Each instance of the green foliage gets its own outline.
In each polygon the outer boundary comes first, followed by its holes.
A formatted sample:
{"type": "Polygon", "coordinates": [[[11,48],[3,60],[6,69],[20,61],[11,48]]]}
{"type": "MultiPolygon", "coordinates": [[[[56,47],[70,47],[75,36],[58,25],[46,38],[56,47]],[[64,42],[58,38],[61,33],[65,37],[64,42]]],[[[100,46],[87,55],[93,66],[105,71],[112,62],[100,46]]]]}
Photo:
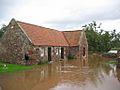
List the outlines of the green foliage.
{"type": "Polygon", "coordinates": [[[0,38],[1,38],[7,29],[6,30],[6,25],[3,25],[1,29],[0,30],[0,38]]]}
{"type": "Polygon", "coordinates": [[[120,50],[120,48],[111,48],[111,50],[120,50]]]}
{"type": "Polygon", "coordinates": [[[101,22],[98,26],[94,20],[93,22],[87,25],[83,26],[85,30],[87,39],[88,41],[89,51],[96,52],[106,52],[110,50],[112,48],[119,48],[120,46],[120,33],[116,33],[116,30],[110,31],[105,31],[102,29],[101,28],[101,22]]]}
{"type": "Polygon", "coordinates": [[[106,64],[115,64],[115,65],[119,63],[116,61],[107,61],[106,64]]]}
{"type": "Polygon", "coordinates": [[[68,60],[76,59],[75,58],[75,56],[70,54],[68,56],[68,60]]]}

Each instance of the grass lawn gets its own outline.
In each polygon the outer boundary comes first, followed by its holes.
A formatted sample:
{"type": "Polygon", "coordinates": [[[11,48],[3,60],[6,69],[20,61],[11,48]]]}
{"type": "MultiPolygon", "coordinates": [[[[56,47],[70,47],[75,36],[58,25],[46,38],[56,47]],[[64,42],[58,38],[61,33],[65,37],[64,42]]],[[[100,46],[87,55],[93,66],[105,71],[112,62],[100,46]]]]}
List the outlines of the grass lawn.
{"type": "Polygon", "coordinates": [[[19,71],[30,70],[34,68],[40,66],[38,65],[34,65],[28,66],[20,65],[12,64],[0,63],[0,73],[11,72],[15,72],[19,71]]]}

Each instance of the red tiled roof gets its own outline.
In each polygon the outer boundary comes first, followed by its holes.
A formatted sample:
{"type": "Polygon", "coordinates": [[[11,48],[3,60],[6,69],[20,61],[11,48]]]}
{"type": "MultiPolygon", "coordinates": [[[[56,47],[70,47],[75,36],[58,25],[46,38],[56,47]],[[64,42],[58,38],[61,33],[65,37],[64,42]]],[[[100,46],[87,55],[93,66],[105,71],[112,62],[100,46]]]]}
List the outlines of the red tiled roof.
{"type": "Polygon", "coordinates": [[[21,27],[30,39],[32,43],[33,44],[37,46],[76,46],[80,45],[77,43],[79,43],[80,35],[81,31],[80,30],[74,31],[65,31],[63,32],[52,29],[39,26],[23,22],[19,21],[16,22],[21,26],[21,27]]]}
{"type": "Polygon", "coordinates": [[[18,21],[16,22],[19,23],[19,24],[26,33],[34,45],[39,45],[37,46],[41,45],[44,46],[42,45],[47,46],[68,46],[68,44],[65,38],[64,37],[63,33],[59,31],[43,27],[27,23],[18,21]]]}
{"type": "Polygon", "coordinates": [[[81,32],[81,30],[77,30],[75,31],[64,31],[63,34],[64,34],[67,41],[70,47],[71,46],[78,46],[79,44],[81,32]]]}

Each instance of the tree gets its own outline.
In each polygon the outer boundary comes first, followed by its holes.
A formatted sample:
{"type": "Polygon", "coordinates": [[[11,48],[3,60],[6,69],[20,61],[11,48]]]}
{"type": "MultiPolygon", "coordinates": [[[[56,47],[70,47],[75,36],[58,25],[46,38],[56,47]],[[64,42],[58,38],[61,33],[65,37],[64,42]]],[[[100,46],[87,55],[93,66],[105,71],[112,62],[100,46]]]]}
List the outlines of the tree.
{"type": "Polygon", "coordinates": [[[3,24],[1,29],[0,30],[0,39],[5,32],[6,30],[6,25],[4,24],[3,24]]]}
{"type": "Polygon", "coordinates": [[[83,26],[85,30],[87,39],[88,41],[89,51],[96,52],[106,52],[110,50],[112,48],[119,48],[120,46],[120,33],[116,33],[116,30],[110,31],[112,32],[108,31],[104,31],[103,28],[102,30],[100,26],[102,25],[101,22],[98,26],[94,20],[93,22],[87,25],[83,26]]]}
{"type": "Polygon", "coordinates": [[[101,23],[99,26],[98,26],[94,20],[93,22],[89,24],[84,26],[87,38],[88,41],[89,51],[93,51],[94,52],[99,51],[99,53],[101,49],[100,48],[100,37],[101,39],[100,35],[101,35],[103,31],[102,29],[100,33],[99,34],[97,29],[100,28],[101,23]]]}

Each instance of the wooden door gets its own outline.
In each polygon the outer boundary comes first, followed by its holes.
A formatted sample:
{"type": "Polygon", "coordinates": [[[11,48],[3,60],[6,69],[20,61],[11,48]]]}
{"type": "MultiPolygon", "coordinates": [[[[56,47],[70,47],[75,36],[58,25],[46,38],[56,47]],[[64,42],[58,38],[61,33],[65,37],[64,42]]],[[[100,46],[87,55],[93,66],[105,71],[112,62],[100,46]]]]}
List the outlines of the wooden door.
{"type": "Polygon", "coordinates": [[[51,58],[51,47],[48,47],[48,61],[49,61],[53,60],[51,58]]]}
{"type": "Polygon", "coordinates": [[[61,47],[61,59],[64,59],[64,47],[61,47]]]}

